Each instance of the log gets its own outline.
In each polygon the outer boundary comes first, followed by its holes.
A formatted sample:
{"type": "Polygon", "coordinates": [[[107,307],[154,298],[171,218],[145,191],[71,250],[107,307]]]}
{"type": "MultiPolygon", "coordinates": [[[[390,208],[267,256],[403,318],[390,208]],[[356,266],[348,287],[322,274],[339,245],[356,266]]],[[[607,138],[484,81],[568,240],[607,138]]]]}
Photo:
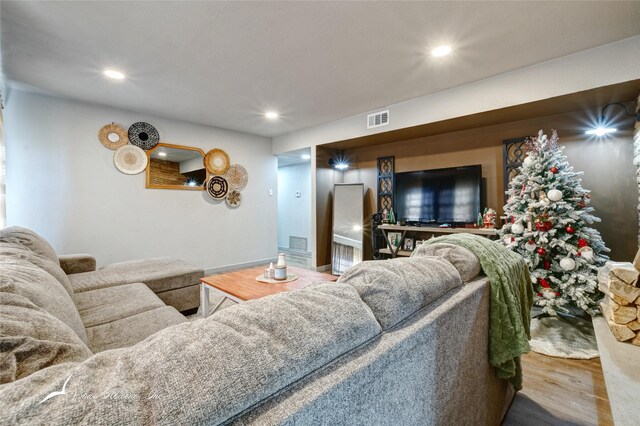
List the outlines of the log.
{"type": "Polygon", "coordinates": [[[637,308],[634,306],[622,306],[618,304],[613,300],[605,297],[602,304],[600,305],[604,307],[604,312],[607,318],[618,324],[626,324],[637,319],[637,308]]]}
{"type": "Polygon", "coordinates": [[[612,293],[632,304],[636,299],[640,298],[640,288],[627,284],[615,276],[610,276],[604,279],[599,279],[598,286],[601,291],[606,294],[608,293],[612,293]]]}
{"type": "Polygon", "coordinates": [[[633,304],[620,297],[610,292],[607,295],[614,301],[618,304],[624,306],[628,306],[633,304]]]}
{"type": "Polygon", "coordinates": [[[637,332],[640,331],[640,321],[636,320],[626,324],[626,326],[632,330],[637,332]]]}
{"type": "Polygon", "coordinates": [[[636,284],[640,273],[631,263],[616,262],[611,268],[610,273],[625,283],[633,286],[636,284]]]}
{"type": "Polygon", "coordinates": [[[626,341],[637,337],[636,333],[626,326],[617,324],[613,322],[608,318],[606,318],[610,329],[616,340],[621,341],[626,341]]]}

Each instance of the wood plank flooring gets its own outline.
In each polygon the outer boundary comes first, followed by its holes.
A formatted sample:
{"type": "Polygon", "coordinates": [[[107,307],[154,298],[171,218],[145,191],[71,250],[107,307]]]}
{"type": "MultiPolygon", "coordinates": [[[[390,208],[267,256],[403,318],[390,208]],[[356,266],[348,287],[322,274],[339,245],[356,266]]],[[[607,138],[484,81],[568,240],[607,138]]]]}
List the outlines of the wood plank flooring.
{"type": "Polygon", "coordinates": [[[603,375],[599,358],[588,360],[572,360],[550,357],[532,352],[522,357],[522,361],[524,377],[523,390],[517,394],[504,420],[503,425],[582,425],[613,425],[610,408],[603,375]]]}

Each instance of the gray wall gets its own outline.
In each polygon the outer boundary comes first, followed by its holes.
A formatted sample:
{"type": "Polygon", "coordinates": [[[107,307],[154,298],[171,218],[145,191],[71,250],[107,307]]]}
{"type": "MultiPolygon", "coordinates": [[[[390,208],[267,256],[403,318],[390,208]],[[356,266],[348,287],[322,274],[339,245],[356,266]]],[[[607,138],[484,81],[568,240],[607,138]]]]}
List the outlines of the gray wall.
{"type": "Polygon", "coordinates": [[[277,160],[271,153],[271,142],[267,138],[55,98],[13,90],[5,106],[5,134],[7,157],[7,225],[22,225],[33,229],[49,239],[59,253],[87,252],[96,255],[99,264],[155,256],[174,256],[206,268],[223,266],[271,258],[277,254],[276,215],[277,197],[268,195],[269,189],[277,190],[277,160]],[[145,173],[133,176],[122,175],[113,165],[113,151],[104,148],[98,141],[97,133],[102,126],[113,121],[126,127],[136,121],[147,121],[157,127],[163,142],[199,147],[206,151],[218,147],[230,154],[232,163],[242,164],[249,172],[249,182],[242,194],[242,206],[232,210],[223,202],[213,202],[204,192],[196,191],[145,189],[145,173]]]}

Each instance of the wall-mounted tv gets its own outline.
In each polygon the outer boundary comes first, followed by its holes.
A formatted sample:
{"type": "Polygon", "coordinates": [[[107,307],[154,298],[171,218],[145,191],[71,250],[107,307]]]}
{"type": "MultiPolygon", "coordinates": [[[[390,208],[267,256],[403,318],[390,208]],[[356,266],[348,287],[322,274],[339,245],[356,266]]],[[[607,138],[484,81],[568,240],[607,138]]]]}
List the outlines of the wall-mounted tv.
{"type": "Polygon", "coordinates": [[[482,174],[481,165],[459,167],[408,172],[395,174],[395,199],[394,203],[397,219],[416,223],[438,225],[444,224],[459,225],[476,222],[478,214],[481,210],[481,198],[482,174]]]}

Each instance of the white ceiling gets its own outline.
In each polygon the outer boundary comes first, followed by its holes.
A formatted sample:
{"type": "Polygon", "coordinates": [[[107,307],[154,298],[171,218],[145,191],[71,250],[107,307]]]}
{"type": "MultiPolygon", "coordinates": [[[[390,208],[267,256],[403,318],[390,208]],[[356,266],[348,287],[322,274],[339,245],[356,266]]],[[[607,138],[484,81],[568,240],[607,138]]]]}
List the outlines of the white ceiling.
{"type": "Polygon", "coordinates": [[[304,148],[292,151],[291,151],[278,155],[278,168],[299,164],[310,163],[311,149],[309,148],[304,148]],[[303,156],[309,156],[309,158],[303,158],[303,156]]]}
{"type": "Polygon", "coordinates": [[[640,34],[640,2],[212,2],[16,2],[3,0],[0,4],[3,67],[10,84],[100,104],[268,136],[273,136],[367,111],[640,34]],[[436,60],[425,54],[431,47],[448,42],[455,47],[454,55],[436,60]],[[100,71],[107,66],[123,70],[129,78],[123,82],[106,81],[100,71]],[[270,122],[260,115],[269,108],[283,114],[278,122],[270,122]]]}

